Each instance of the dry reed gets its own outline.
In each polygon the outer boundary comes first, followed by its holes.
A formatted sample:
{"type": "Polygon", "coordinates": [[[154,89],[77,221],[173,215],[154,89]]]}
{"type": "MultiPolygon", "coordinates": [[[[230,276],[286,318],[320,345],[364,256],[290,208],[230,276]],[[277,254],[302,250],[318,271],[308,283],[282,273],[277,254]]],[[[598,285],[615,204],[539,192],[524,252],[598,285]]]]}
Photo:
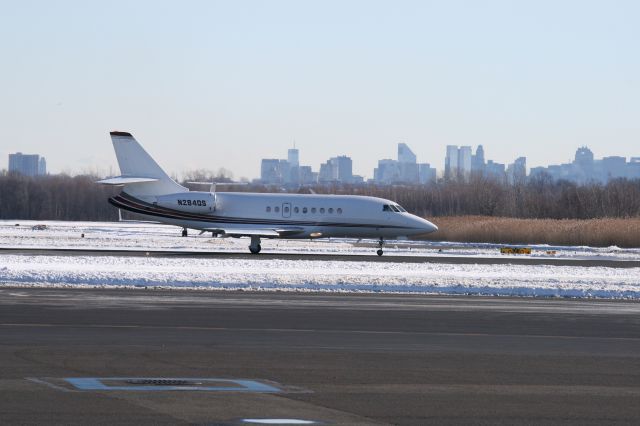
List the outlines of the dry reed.
{"type": "Polygon", "coordinates": [[[421,239],[441,241],[499,243],[518,244],[582,245],[605,247],[609,246],[628,247],[640,247],[640,218],[610,218],[578,220],[574,219],[523,219],[503,217],[473,216],[443,216],[429,219],[440,228],[436,233],[430,234],[421,239]]]}

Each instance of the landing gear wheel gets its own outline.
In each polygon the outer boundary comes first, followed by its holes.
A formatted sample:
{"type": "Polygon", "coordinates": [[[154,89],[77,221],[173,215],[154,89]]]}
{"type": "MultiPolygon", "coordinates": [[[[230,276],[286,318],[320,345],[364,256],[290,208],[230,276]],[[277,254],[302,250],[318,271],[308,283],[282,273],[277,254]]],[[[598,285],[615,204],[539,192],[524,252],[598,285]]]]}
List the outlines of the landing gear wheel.
{"type": "Polygon", "coordinates": [[[251,242],[249,248],[250,252],[253,254],[258,254],[261,250],[261,245],[260,243],[261,241],[259,236],[252,236],[251,238],[251,242]]]}
{"type": "Polygon", "coordinates": [[[378,242],[379,248],[376,253],[377,253],[378,256],[382,256],[383,254],[383,250],[384,240],[381,236],[378,242]]]}
{"type": "Polygon", "coordinates": [[[182,233],[182,237],[186,237],[188,236],[188,232],[186,228],[183,228],[182,233]]]}

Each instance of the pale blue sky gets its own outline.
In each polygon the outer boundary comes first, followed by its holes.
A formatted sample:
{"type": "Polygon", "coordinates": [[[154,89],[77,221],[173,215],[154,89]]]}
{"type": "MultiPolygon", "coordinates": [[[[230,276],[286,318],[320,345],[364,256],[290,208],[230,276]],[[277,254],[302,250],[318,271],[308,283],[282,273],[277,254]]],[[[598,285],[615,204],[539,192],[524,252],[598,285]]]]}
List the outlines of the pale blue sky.
{"type": "Polygon", "coordinates": [[[236,177],[258,177],[261,157],[284,157],[294,138],[301,151],[301,162],[316,168],[329,157],[345,153],[354,159],[354,172],[370,177],[379,158],[395,158],[397,142],[407,142],[422,162],[429,162],[442,170],[446,144],[484,145],[488,157],[507,164],[520,155],[527,155],[529,167],[570,160],[579,145],[588,145],[598,158],[607,155],[640,156],[640,1],[226,1],[0,1],[0,124],[0,168],[6,167],[7,153],[17,151],[46,155],[51,172],[105,170],[116,164],[108,134],[110,130],[131,131],[167,171],[177,173],[196,168],[230,168],[236,177]]]}

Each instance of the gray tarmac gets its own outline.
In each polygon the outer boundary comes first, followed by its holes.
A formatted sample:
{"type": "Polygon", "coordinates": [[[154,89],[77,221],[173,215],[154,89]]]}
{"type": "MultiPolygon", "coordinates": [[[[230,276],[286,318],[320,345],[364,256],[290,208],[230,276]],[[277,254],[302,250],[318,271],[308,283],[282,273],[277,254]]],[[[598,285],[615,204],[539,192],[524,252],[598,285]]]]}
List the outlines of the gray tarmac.
{"type": "Polygon", "coordinates": [[[36,248],[5,248],[0,248],[0,254],[55,256],[123,256],[146,257],[198,258],[215,259],[271,259],[294,260],[343,261],[354,261],[408,263],[470,264],[501,264],[571,266],[591,267],[636,268],[640,267],[640,261],[634,260],[621,260],[592,257],[580,258],[512,256],[487,257],[434,255],[418,256],[397,256],[386,254],[380,257],[375,254],[376,249],[372,248],[371,255],[345,254],[328,254],[270,253],[265,251],[257,255],[235,252],[155,250],[89,249],[63,248],[42,249],[36,248]]]}
{"type": "Polygon", "coordinates": [[[637,424],[640,417],[640,303],[629,301],[534,299],[392,295],[227,292],[189,290],[40,289],[0,288],[0,424],[183,424],[238,425],[251,418],[314,420],[318,424],[401,424],[405,425],[454,424],[570,424],[574,425],[637,424]],[[150,384],[137,389],[126,378],[176,378],[188,380],[180,390],[150,384]],[[103,385],[125,389],[82,390],[67,382],[67,378],[98,378],[103,385]],[[222,380],[251,380],[275,392],[254,392],[222,380]],[[218,379],[216,390],[189,390],[205,379],[218,379]]]}

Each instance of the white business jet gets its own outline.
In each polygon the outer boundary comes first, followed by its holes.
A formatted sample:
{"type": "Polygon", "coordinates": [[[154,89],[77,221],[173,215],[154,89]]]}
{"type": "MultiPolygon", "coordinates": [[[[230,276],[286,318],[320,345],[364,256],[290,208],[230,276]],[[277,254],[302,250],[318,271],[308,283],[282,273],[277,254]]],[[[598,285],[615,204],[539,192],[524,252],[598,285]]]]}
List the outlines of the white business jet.
{"type": "Polygon", "coordinates": [[[261,238],[308,239],[335,237],[340,238],[374,238],[378,240],[379,247],[377,254],[382,256],[384,239],[398,239],[433,232],[438,229],[433,223],[409,213],[397,203],[384,199],[366,196],[271,193],[216,192],[213,187],[211,192],[191,191],[171,179],[133,137],[129,132],[110,132],[111,137],[122,176],[98,181],[103,184],[124,186],[119,195],[109,199],[110,203],[118,208],[139,214],[156,221],[181,227],[185,230],[191,228],[225,237],[250,237],[249,252],[256,254],[261,251],[261,238]]]}

